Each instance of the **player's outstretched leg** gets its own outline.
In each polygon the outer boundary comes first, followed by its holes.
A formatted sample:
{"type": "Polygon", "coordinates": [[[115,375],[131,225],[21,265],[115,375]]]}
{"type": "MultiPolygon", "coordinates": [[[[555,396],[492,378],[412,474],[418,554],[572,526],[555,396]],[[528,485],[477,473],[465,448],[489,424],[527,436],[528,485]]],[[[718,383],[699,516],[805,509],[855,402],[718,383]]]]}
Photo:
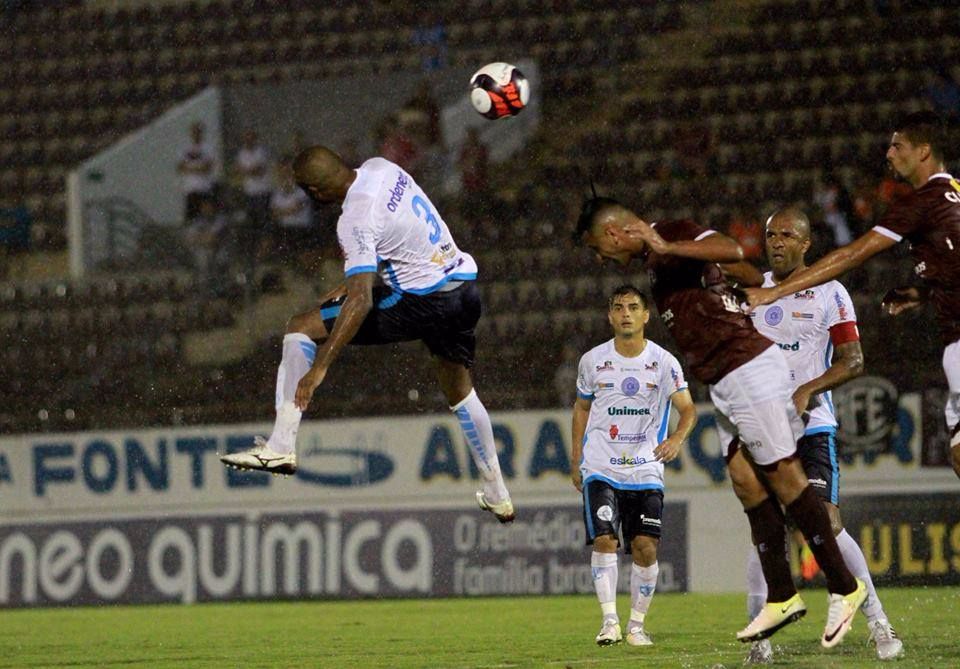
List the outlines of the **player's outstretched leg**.
{"type": "Polygon", "coordinates": [[[292,317],[288,325],[288,333],[283,337],[282,356],[278,369],[275,399],[276,415],[274,427],[269,439],[255,438],[254,446],[247,450],[221,456],[221,461],[228,466],[240,469],[265,471],[277,474],[290,475],[296,473],[296,438],[303,413],[294,404],[298,383],[311,367],[315,359],[317,346],[312,339],[324,339],[327,333],[318,309],[292,317]]]}
{"type": "Polygon", "coordinates": [[[505,523],[513,521],[515,517],[515,511],[501,473],[492,426],[488,413],[474,390],[471,389],[470,394],[463,400],[450,408],[457,417],[473,459],[482,478],[482,490],[477,492],[477,502],[481,509],[489,511],[495,515],[500,522],[505,523]]]}

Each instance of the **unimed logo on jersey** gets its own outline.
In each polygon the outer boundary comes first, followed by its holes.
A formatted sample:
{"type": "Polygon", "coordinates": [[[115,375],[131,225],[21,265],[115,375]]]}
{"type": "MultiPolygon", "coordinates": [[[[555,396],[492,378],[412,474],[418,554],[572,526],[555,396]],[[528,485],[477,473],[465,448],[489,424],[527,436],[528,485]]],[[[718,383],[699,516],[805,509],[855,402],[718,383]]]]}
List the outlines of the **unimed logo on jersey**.
{"type": "Polygon", "coordinates": [[[650,410],[647,408],[619,407],[608,407],[608,415],[615,416],[625,416],[646,415],[650,415],[650,410]]]}

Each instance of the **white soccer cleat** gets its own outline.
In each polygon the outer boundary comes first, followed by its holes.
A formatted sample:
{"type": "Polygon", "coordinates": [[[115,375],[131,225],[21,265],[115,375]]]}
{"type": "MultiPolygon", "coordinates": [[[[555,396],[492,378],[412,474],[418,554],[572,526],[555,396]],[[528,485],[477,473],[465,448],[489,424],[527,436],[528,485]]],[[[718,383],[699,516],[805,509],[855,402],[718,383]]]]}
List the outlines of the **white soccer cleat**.
{"type": "Polygon", "coordinates": [[[767,602],[757,616],[742,630],[736,633],[736,638],[742,642],[750,642],[762,640],[771,636],[783,627],[802,618],[806,613],[806,607],[798,593],[784,602],[767,602]]]}
{"type": "Polygon", "coordinates": [[[254,441],[254,447],[248,450],[220,456],[220,460],[229,467],[242,470],[263,471],[280,475],[292,475],[297,471],[296,454],[292,453],[281,454],[274,451],[269,447],[268,442],[261,437],[257,436],[254,441]]]}
{"type": "Polygon", "coordinates": [[[596,637],[596,643],[600,646],[606,646],[620,643],[622,639],[621,627],[618,621],[612,618],[608,618],[603,621],[600,631],[596,637]]]}
{"type": "Polygon", "coordinates": [[[507,523],[512,522],[515,518],[515,511],[512,502],[509,497],[497,503],[492,503],[487,500],[485,494],[481,491],[477,491],[476,496],[477,502],[481,510],[490,511],[502,523],[507,523]]]}
{"type": "Polygon", "coordinates": [[[869,633],[869,642],[875,644],[877,656],[879,660],[889,660],[898,658],[903,655],[903,644],[887,619],[881,619],[868,623],[869,633]]]}
{"type": "Polygon", "coordinates": [[[839,644],[851,627],[853,618],[866,599],[867,591],[863,581],[856,579],[857,586],[856,590],[846,595],[831,593],[828,599],[828,618],[820,644],[825,648],[831,648],[839,644]]]}
{"type": "Polygon", "coordinates": [[[771,664],[773,661],[773,648],[769,639],[764,639],[752,643],[750,650],[744,661],[744,665],[750,665],[771,664]]]}
{"type": "Polygon", "coordinates": [[[635,622],[630,622],[628,625],[628,631],[626,637],[626,644],[633,646],[651,646],[653,643],[650,637],[645,631],[643,624],[639,624],[635,622]]]}

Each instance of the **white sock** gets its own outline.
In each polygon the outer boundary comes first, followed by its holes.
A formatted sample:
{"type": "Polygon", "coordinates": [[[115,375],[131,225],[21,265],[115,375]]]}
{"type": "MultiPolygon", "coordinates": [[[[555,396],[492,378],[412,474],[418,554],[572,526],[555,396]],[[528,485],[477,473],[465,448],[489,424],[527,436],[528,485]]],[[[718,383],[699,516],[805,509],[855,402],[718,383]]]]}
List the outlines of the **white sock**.
{"type": "Polygon", "coordinates": [[[763,574],[760,560],[755,546],[751,548],[748,553],[747,560],[747,604],[748,620],[751,621],[757,616],[765,605],[768,593],[767,585],[763,574]]]}
{"type": "Polygon", "coordinates": [[[276,418],[273,430],[268,442],[270,448],[278,453],[295,453],[297,431],[303,414],[294,404],[296,390],[300,380],[312,366],[316,353],[316,345],[307,335],[299,333],[291,333],[284,336],[281,362],[278,367],[276,393],[276,418]]]}
{"type": "Polygon", "coordinates": [[[861,610],[870,622],[880,619],[886,619],[881,603],[878,597],[864,556],[860,547],[849,533],[844,529],[836,538],[839,547],[845,563],[851,573],[865,583],[867,591],[867,596],[861,610]]]}
{"type": "Polygon", "coordinates": [[[470,394],[459,403],[450,408],[458,419],[470,452],[483,480],[482,486],[484,494],[491,503],[497,503],[509,497],[501,472],[490,418],[484,406],[478,397],[475,390],[471,390],[470,394]]]}
{"type": "Polygon", "coordinates": [[[658,562],[654,562],[651,566],[645,567],[633,563],[630,580],[631,594],[631,613],[630,620],[643,624],[655,591],[659,570],[658,562]]]}
{"type": "Polygon", "coordinates": [[[614,553],[601,553],[593,550],[591,557],[592,574],[596,593],[601,606],[603,617],[618,619],[616,611],[616,593],[618,578],[618,555],[614,553]]]}

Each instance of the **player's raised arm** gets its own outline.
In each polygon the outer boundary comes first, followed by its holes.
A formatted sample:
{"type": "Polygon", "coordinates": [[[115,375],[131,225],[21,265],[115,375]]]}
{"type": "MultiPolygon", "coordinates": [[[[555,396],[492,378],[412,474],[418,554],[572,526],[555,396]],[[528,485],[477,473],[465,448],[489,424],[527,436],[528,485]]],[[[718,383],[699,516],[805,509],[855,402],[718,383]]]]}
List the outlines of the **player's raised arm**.
{"type": "Polygon", "coordinates": [[[758,288],[746,289],[750,307],[768,304],[782,297],[826,282],[836,278],[848,271],[863,264],[866,260],[896,244],[895,240],[874,230],[871,230],[849,244],[834,250],[809,267],[792,275],[788,279],[777,285],[769,288],[758,288]]]}
{"type": "Polygon", "coordinates": [[[330,336],[317,351],[316,358],[311,368],[301,379],[297,388],[295,405],[302,411],[306,410],[315,390],[322,382],[329,368],[340,352],[355,336],[373,305],[372,290],[376,273],[371,271],[353,274],[346,279],[346,299],[342,306],[330,336]]]}
{"type": "Polygon", "coordinates": [[[738,263],[744,259],[743,250],[737,242],[728,236],[712,231],[706,231],[695,239],[667,241],[657,232],[656,228],[635,216],[632,220],[621,227],[613,229],[614,234],[624,240],[625,244],[640,241],[654,252],[663,255],[671,255],[710,262],[725,263],[738,263]]]}

